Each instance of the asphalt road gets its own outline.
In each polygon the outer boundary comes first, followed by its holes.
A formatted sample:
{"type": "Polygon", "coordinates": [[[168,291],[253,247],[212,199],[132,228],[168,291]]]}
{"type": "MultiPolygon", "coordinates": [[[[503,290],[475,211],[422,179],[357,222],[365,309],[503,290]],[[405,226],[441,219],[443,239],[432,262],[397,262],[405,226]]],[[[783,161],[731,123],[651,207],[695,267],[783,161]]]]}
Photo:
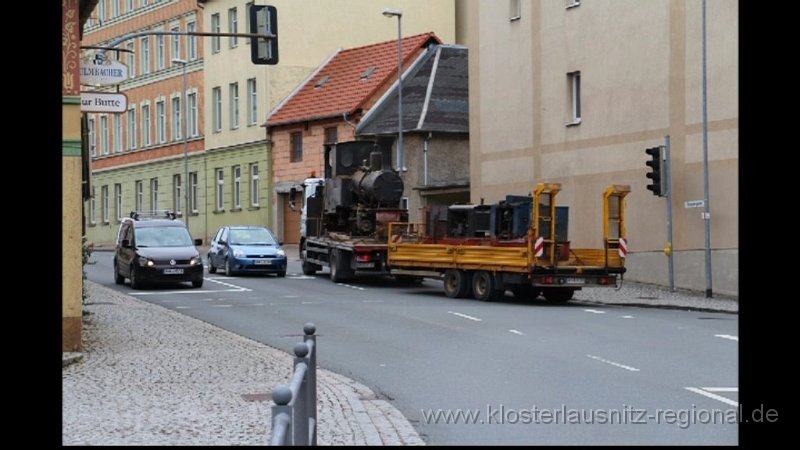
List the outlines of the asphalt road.
{"type": "Polygon", "coordinates": [[[738,403],[738,320],[737,315],[573,303],[552,306],[543,301],[519,302],[509,296],[503,301],[491,303],[445,297],[438,281],[427,281],[420,287],[401,286],[384,279],[334,285],[325,271],[313,277],[303,276],[297,261],[290,261],[287,277],[207,275],[203,289],[192,289],[189,284],[156,287],[137,291],[113,284],[111,252],[96,252],[87,271],[88,279],[290,352],[304,323],[313,321],[318,331],[318,362],[321,366],[360,381],[390,400],[410,421],[428,444],[738,444],[738,427],[735,414],[738,403]]]}

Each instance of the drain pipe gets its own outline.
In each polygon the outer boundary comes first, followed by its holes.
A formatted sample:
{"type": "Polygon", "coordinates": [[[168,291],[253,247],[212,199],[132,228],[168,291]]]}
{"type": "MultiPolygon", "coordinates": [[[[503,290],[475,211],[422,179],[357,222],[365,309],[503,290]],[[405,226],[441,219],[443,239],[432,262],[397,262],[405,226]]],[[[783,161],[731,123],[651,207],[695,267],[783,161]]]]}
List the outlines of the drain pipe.
{"type": "Polygon", "coordinates": [[[428,146],[429,141],[432,137],[432,132],[429,132],[427,136],[424,140],[423,147],[424,154],[423,163],[423,168],[424,180],[423,185],[428,186],[428,152],[429,144],[428,146]]]}

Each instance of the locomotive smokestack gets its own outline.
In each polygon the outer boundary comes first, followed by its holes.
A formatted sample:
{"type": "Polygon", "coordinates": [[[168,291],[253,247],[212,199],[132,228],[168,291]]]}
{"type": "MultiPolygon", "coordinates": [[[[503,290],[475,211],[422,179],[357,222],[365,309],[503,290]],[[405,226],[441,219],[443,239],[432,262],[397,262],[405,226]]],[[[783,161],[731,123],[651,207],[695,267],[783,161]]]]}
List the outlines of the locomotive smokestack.
{"type": "Polygon", "coordinates": [[[383,158],[381,153],[377,151],[370,152],[370,171],[380,171],[382,168],[382,162],[383,158]]]}
{"type": "Polygon", "coordinates": [[[390,137],[381,137],[378,141],[377,146],[379,147],[382,159],[381,171],[385,172],[392,171],[391,162],[391,156],[392,146],[394,139],[390,137]]]}

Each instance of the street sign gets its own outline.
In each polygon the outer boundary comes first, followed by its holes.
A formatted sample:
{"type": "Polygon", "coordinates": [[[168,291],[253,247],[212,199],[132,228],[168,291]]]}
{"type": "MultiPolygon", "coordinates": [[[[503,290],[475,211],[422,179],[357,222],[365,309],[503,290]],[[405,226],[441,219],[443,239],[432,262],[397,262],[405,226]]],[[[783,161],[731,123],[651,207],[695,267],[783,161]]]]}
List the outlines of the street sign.
{"type": "Polygon", "coordinates": [[[120,93],[81,92],[81,112],[121,113],[127,111],[127,95],[120,93]]]}
{"type": "Polygon", "coordinates": [[[80,66],[80,83],[86,85],[112,85],[121,83],[128,79],[128,68],[122,63],[118,61],[105,58],[102,54],[98,53],[92,58],[82,58],[80,66]]]}
{"type": "Polygon", "coordinates": [[[686,209],[693,208],[701,208],[705,206],[705,204],[704,200],[695,200],[691,201],[688,201],[684,202],[685,207],[686,209]]]}

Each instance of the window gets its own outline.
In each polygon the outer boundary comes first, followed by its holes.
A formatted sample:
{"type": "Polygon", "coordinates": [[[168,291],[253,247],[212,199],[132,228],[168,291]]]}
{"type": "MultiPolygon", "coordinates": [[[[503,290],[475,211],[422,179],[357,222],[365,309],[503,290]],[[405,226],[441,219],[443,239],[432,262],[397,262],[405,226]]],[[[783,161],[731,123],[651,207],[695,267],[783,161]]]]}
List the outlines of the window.
{"type": "Polygon", "coordinates": [[[580,0],[565,0],[567,9],[574,7],[576,7],[580,5],[580,0]]]}
{"type": "Polygon", "coordinates": [[[98,5],[98,18],[100,22],[100,26],[102,26],[106,18],[106,8],[105,1],[100,1],[98,5]]]}
{"type": "Polygon", "coordinates": [[[302,136],[302,132],[294,132],[290,134],[291,149],[290,158],[290,162],[297,162],[302,161],[303,157],[302,136]]]}
{"type": "Polygon", "coordinates": [[[335,127],[324,128],[325,139],[324,143],[327,144],[334,144],[338,142],[338,129],[335,127]]]}
{"type": "Polygon", "coordinates": [[[174,212],[179,215],[182,211],[182,192],[181,175],[177,174],[173,176],[173,198],[174,212]]]}
{"type": "Polygon", "coordinates": [[[129,109],[127,114],[128,128],[128,146],[129,150],[134,150],[137,146],[137,142],[136,135],[137,137],[136,116],[136,112],[135,108],[129,109]]]}
{"type": "Polygon", "coordinates": [[[127,58],[129,77],[132,78],[136,76],[136,59],[135,46],[135,42],[132,41],[128,43],[127,42],[126,47],[129,52],[127,52],[127,58]]]}
{"type": "Polygon", "coordinates": [[[110,0],[111,2],[111,16],[112,18],[117,17],[120,15],[119,6],[119,0],[110,0]]]}
{"type": "Polygon", "coordinates": [[[108,187],[109,186],[105,185],[101,187],[101,215],[103,223],[109,223],[109,204],[108,191],[108,187]]]}
{"type": "MultiPolygon", "coordinates": [[[[238,33],[238,27],[237,8],[233,7],[228,10],[228,17],[229,33],[238,33]]],[[[229,37],[229,48],[236,48],[238,45],[238,37],[229,37]]]]}
{"type": "Polygon", "coordinates": [[[402,197],[401,200],[400,205],[400,209],[409,209],[409,197],[402,197]]]}
{"type": "Polygon", "coordinates": [[[95,120],[93,117],[88,119],[88,139],[90,154],[92,157],[96,156],[96,139],[95,124],[95,120]]]}
{"type": "Polygon", "coordinates": [[[126,12],[130,12],[133,11],[134,7],[134,0],[126,0],[126,12]]]}
{"type": "Polygon", "coordinates": [[[146,104],[141,106],[142,112],[142,138],[143,146],[151,146],[151,122],[150,105],[146,104]]]}
{"type": "Polygon", "coordinates": [[[164,99],[156,101],[157,108],[156,115],[156,123],[157,139],[159,143],[166,143],[166,107],[164,99]]]}
{"type": "MultiPolygon", "coordinates": [[[[156,59],[157,69],[160,70],[165,68],[165,35],[156,35],[156,59]]],[[[161,28],[155,31],[163,31],[161,28]]]]}
{"type": "Polygon", "coordinates": [[[178,96],[176,96],[171,99],[172,115],[172,135],[174,141],[182,138],[181,128],[182,124],[181,119],[181,98],[178,96]]]}
{"type": "Polygon", "coordinates": [[[119,222],[123,216],[123,206],[122,185],[118,183],[114,185],[115,209],[115,216],[119,222]]]}
{"type": "Polygon", "coordinates": [[[571,113],[571,118],[567,124],[568,126],[580,124],[581,120],[580,84],[580,71],[567,73],[568,80],[569,100],[569,106],[571,113]]]}
{"type": "Polygon", "coordinates": [[[91,224],[96,224],[96,198],[95,196],[96,192],[95,187],[91,187],[91,194],[89,204],[89,220],[91,224]]]}
{"type": "Polygon", "coordinates": [[[113,116],[114,128],[114,152],[118,153],[122,152],[122,118],[120,114],[116,114],[113,116]]]}
{"type": "Polygon", "coordinates": [[[189,129],[187,132],[191,137],[195,137],[199,135],[198,126],[198,118],[197,101],[197,97],[196,93],[190,93],[188,96],[189,116],[189,120],[188,125],[189,129]]]}
{"type": "Polygon", "coordinates": [[[150,183],[150,199],[151,203],[150,204],[150,209],[152,213],[158,210],[159,204],[158,182],[158,178],[151,178],[150,183]]]}
{"type": "Polygon", "coordinates": [[[150,73],[150,56],[149,37],[142,37],[140,42],[141,62],[141,73],[146,74],[150,73]]]}
{"type": "Polygon", "coordinates": [[[238,83],[231,83],[229,86],[230,108],[230,129],[237,129],[239,126],[239,104],[238,83]]]}
{"type": "Polygon", "coordinates": [[[108,116],[104,115],[100,119],[100,128],[101,126],[100,135],[100,143],[101,151],[103,155],[109,155],[109,131],[108,116]]]}
{"type": "Polygon", "coordinates": [[[141,6],[144,7],[149,5],[149,0],[141,0],[141,6]]]}
{"type": "MultiPolygon", "coordinates": [[[[171,58],[181,58],[180,40],[181,36],[179,35],[172,35],[172,39],[171,58]]],[[[180,32],[179,26],[176,25],[171,28],[171,32],[180,32]]]]}
{"type": "Polygon", "coordinates": [[[252,163],[250,166],[251,190],[251,206],[255,207],[259,207],[259,170],[258,163],[252,163]]]}
{"type": "Polygon", "coordinates": [[[197,172],[193,172],[189,174],[190,184],[191,189],[190,194],[191,210],[194,214],[198,212],[198,176],[197,172]]]}
{"type": "MultiPolygon", "coordinates": [[[[245,27],[246,33],[252,33],[249,19],[250,9],[254,4],[253,0],[245,3],[244,18],[245,16],[245,27]]],[[[250,44],[250,39],[245,39],[245,44],[248,45],[250,44]]]]}
{"type": "Polygon", "coordinates": [[[248,115],[248,125],[256,125],[258,118],[257,93],[257,87],[255,78],[247,79],[247,95],[248,103],[247,107],[248,115]]]}
{"type": "Polygon", "coordinates": [[[144,188],[142,180],[136,180],[136,211],[141,211],[144,207],[144,188]]]}
{"type": "MultiPolygon", "coordinates": [[[[211,15],[211,33],[221,33],[220,26],[220,19],[219,12],[211,15]]],[[[214,36],[211,38],[212,48],[212,53],[218,53],[220,50],[220,36],[214,36]]]]}
{"type": "Polygon", "coordinates": [[[521,19],[520,0],[509,0],[509,21],[515,21],[521,19]]]}
{"type": "Polygon", "coordinates": [[[212,90],[212,114],[213,132],[220,132],[222,127],[222,122],[221,113],[222,109],[221,88],[219,87],[214,87],[212,90]]]}
{"type": "Polygon", "coordinates": [[[216,169],[216,211],[223,211],[224,205],[224,173],[223,169],[216,169]]]}
{"type": "Polygon", "coordinates": [[[232,172],[233,186],[232,197],[233,203],[232,207],[237,209],[241,209],[241,167],[237,165],[233,167],[232,172]]]}
{"type": "MultiPolygon", "coordinates": [[[[197,41],[197,36],[187,36],[188,42],[188,56],[190,61],[196,60],[198,58],[197,41]]],[[[196,22],[187,22],[187,32],[196,32],[196,22]]]]}

